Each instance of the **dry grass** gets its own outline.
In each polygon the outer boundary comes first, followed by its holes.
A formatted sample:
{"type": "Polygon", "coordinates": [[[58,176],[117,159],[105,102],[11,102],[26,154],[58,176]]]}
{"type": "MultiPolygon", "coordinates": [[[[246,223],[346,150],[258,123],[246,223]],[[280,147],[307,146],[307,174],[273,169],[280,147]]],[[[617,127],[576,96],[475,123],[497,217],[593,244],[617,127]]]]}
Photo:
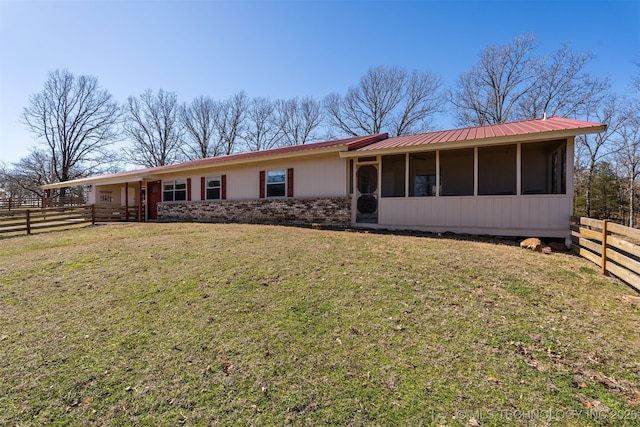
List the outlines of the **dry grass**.
{"type": "Polygon", "coordinates": [[[178,425],[474,425],[640,425],[640,310],[620,298],[632,291],[617,280],[600,276],[589,262],[567,254],[543,255],[522,250],[512,245],[426,237],[328,231],[265,226],[186,224],[120,224],[1,240],[0,247],[0,425],[178,425]]]}

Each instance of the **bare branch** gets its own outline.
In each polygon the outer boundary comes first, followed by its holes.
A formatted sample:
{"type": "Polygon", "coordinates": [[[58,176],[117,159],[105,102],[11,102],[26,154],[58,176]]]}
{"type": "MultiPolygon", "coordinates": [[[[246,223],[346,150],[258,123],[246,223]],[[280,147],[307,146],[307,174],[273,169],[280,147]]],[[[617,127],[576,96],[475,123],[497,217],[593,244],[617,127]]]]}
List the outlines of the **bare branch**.
{"type": "Polygon", "coordinates": [[[526,34],[516,38],[511,44],[500,46],[489,46],[482,53],[479,61],[474,67],[459,78],[457,89],[450,94],[450,100],[457,109],[456,114],[456,121],[460,126],[477,125],[483,125],[510,121],[516,118],[515,108],[521,98],[527,94],[534,87],[535,79],[535,67],[536,59],[531,56],[536,46],[536,39],[534,35],[526,34]]]}
{"type": "Polygon", "coordinates": [[[324,99],[325,113],[330,126],[341,133],[350,136],[379,133],[387,131],[394,135],[399,135],[415,131],[422,131],[428,128],[430,117],[438,111],[440,79],[428,72],[414,71],[410,76],[406,70],[395,67],[378,66],[370,69],[362,78],[358,86],[350,88],[344,97],[333,93],[324,99]]]}
{"type": "Polygon", "coordinates": [[[187,141],[183,149],[183,153],[187,159],[192,160],[203,158],[218,156],[222,154],[219,145],[214,143],[216,127],[215,125],[218,112],[217,108],[218,106],[210,97],[201,97],[194,99],[190,105],[184,105],[180,110],[180,116],[185,132],[187,141]]]}
{"type": "Polygon", "coordinates": [[[52,163],[53,177],[55,181],[62,182],[81,177],[100,167],[107,165],[111,160],[108,149],[119,137],[118,128],[121,114],[117,105],[107,91],[99,88],[97,78],[90,76],[82,76],[76,77],[67,70],[50,72],[42,92],[32,95],[22,115],[23,122],[39,141],[46,144],[49,157],[52,163]]]}
{"type": "Polygon", "coordinates": [[[133,164],[148,167],[162,166],[177,163],[180,159],[183,132],[179,118],[179,108],[176,94],[172,92],[166,92],[161,89],[155,97],[149,88],[137,98],[129,96],[126,111],[127,115],[124,130],[132,141],[132,147],[126,150],[128,160],[133,164]]]}

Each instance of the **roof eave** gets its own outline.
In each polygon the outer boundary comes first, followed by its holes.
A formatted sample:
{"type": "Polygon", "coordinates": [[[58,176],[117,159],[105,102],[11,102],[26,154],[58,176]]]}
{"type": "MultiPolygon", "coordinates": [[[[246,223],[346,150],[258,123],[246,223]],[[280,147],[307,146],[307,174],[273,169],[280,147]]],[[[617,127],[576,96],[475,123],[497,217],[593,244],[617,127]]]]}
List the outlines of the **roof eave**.
{"type": "Polygon", "coordinates": [[[553,139],[562,139],[585,134],[596,134],[606,130],[607,125],[605,124],[588,128],[559,130],[536,133],[513,135],[458,141],[439,142],[426,144],[384,148],[378,149],[368,149],[365,147],[352,151],[344,152],[340,152],[340,157],[345,158],[352,158],[364,156],[406,153],[432,151],[442,149],[465,148],[469,148],[477,146],[494,145],[500,145],[516,143],[536,142],[553,139]]]}
{"type": "Polygon", "coordinates": [[[319,155],[328,154],[347,150],[347,144],[308,150],[302,150],[298,152],[292,152],[276,154],[262,155],[239,159],[224,160],[220,160],[214,163],[203,163],[195,165],[178,165],[174,168],[169,168],[157,171],[154,171],[154,176],[160,176],[182,172],[193,171],[204,169],[209,169],[255,163],[292,158],[296,158],[319,155]]]}
{"type": "Polygon", "coordinates": [[[63,182],[54,183],[41,186],[43,190],[75,186],[86,185],[97,183],[101,185],[110,185],[159,179],[163,176],[184,172],[188,172],[206,169],[213,169],[225,167],[256,163],[260,162],[327,154],[344,151],[348,149],[348,144],[342,144],[329,147],[276,154],[259,155],[246,158],[225,160],[220,157],[211,159],[216,159],[216,161],[211,163],[200,163],[193,165],[186,165],[182,166],[179,164],[169,168],[152,168],[145,170],[131,172],[130,174],[122,174],[111,178],[107,175],[98,176],[63,182]]]}
{"type": "Polygon", "coordinates": [[[119,177],[108,178],[105,176],[98,176],[79,179],[70,181],[53,183],[51,184],[42,185],[41,188],[45,190],[52,189],[76,186],[91,185],[99,181],[101,185],[110,185],[134,182],[139,182],[145,179],[149,179],[150,175],[146,174],[140,174],[136,173],[136,174],[117,176],[119,177]]]}

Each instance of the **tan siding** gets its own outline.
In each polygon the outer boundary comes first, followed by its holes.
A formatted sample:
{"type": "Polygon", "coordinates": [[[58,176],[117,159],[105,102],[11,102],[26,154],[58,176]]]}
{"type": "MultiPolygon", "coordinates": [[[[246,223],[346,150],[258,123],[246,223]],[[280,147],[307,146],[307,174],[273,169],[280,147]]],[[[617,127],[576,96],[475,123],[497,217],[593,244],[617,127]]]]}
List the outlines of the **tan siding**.
{"type": "Polygon", "coordinates": [[[163,181],[192,178],[192,200],[200,200],[200,177],[218,176],[223,174],[227,174],[227,200],[259,199],[259,171],[263,170],[284,169],[293,168],[295,177],[294,184],[294,191],[295,197],[338,197],[347,195],[345,184],[347,180],[347,159],[339,158],[335,152],[331,154],[298,159],[267,161],[253,164],[231,167],[219,166],[215,168],[200,170],[188,173],[179,173],[161,176],[163,181]]]}
{"type": "Polygon", "coordinates": [[[379,214],[379,227],[420,229],[428,231],[521,236],[533,235],[543,237],[565,237],[569,232],[569,224],[573,198],[569,195],[529,195],[525,196],[432,197],[380,199],[379,214]]]}
{"type": "Polygon", "coordinates": [[[124,184],[114,184],[112,185],[97,185],[93,186],[95,194],[94,195],[96,204],[103,204],[124,205],[124,184]],[[101,201],[100,196],[100,191],[107,192],[111,192],[111,203],[101,201]]]}
{"type": "Polygon", "coordinates": [[[128,193],[128,206],[137,206],[138,202],[137,192],[138,192],[138,182],[130,184],[129,183],[128,190],[126,190],[124,185],[120,186],[120,205],[125,206],[125,197],[128,193]]]}

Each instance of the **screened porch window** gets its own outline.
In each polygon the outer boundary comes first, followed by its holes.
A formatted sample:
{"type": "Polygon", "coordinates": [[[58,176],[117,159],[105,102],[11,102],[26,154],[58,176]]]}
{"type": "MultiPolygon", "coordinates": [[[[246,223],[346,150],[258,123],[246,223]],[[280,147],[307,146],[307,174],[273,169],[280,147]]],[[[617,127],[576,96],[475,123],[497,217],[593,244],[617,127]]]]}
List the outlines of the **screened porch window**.
{"type": "Polygon", "coordinates": [[[517,145],[511,145],[484,147],[478,148],[478,195],[516,195],[516,190],[517,174],[516,167],[517,145]]]}
{"type": "Polygon", "coordinates": [[[540,143],[532,143],[522,144],[521,149],[521,166],[522,176],[521,180],[522,194],[566,194],[566,142],[565,140],[540,143]]]}
{"type": "Polygon", "coordinates": [[[428,152],[426,153],[415,153],[409,155],[409,196],[412,197],[436,196],[436,152],[428,152]]]}
{"type": "Polygon", "coordinates": [[[440,160],[441,190],[440,196],[466,196],[474,194],[474,151],[471,147],[470,149],[448,150],[444,150],[439,152],[440,160]]]}
{"type": "Polygon", "coordinates": [[[173,181],[169,181],[163,182],[163,201],[186,201],[187,197],[187,185],[186,180],[177,180],[173,181]]]}
{"type": "Polygon", "coordinates": [[[405,167],[406,165],[405,154],[399,155],[382,156],[382,178],[381,197],[405,197],[405,167]]]}

